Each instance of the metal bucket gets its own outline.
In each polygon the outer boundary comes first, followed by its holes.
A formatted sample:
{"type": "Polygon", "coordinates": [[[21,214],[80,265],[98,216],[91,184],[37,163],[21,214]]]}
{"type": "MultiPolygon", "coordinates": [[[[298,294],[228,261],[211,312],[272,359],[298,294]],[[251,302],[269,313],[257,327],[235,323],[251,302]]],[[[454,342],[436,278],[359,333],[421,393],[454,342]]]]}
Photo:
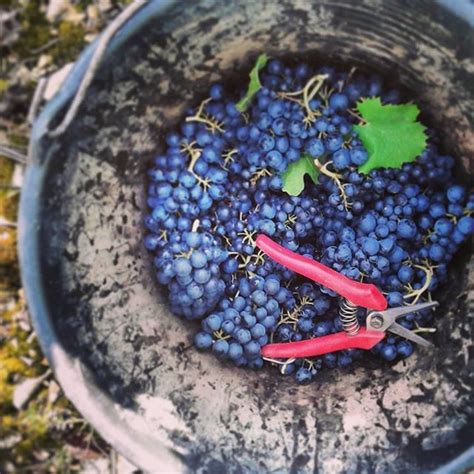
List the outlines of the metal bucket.
{"type": "Polygon", "coordinates": [[[435,2],[382,0],[334,1],[186,1],[174,2],[149,1],[114,36],[77,116],[62,135],[53,139],[47,132],[59,122],[76,91],[98,43],[93,44],[81,56],[59,93],[44,109],[34,125],[29,163],[22,195],[20,222],[20,255],[27,300],[42,347],[68,397],[107,441],[139,467],[147,471],[250,472],[426,472],[440,467],[464,453],[446,472],[472,461],[469,432],[474,415],[467,357],[473,334],[466,317],[467,253],[451,267],[452,278],[441,295],[435,353],[419,350],[411,359],[391,365],[378,362],[325,373],[311,386],[299,386],[269,370],[250,372],[219,363],[212,355],[198,353],[191,345],[192,327],[172,316],[155,279],[142,243],[142,219],[145,208],[145,167],[162,145],[164,131],[175,125],[186,107],[205,97],[209,83],[216,80],[246,81],[248,67],[259,52],[291,58],[297,56],[309,62],[340,63],[376,70],[411,91],[425,113],[424,120],[443,132],[446,149],[460,158],[458,168],[466,180],[472,141],[472,31],[466,21],[435,2]]]}

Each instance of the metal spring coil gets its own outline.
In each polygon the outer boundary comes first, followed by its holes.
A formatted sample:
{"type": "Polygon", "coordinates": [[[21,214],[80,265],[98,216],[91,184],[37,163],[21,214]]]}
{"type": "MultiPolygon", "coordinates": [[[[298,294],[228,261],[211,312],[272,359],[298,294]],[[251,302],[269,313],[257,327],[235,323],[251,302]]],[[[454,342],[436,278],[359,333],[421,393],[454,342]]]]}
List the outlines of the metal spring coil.
{"type": "Polygon", "coordinates": [[[344,330],[347,334],[352,336],[358,334],[360,326],[357,316],[358,307],[348,300],[346,299],[341,299],[339,304],[340,306],[339,316],[342,326],[344,330]]]}

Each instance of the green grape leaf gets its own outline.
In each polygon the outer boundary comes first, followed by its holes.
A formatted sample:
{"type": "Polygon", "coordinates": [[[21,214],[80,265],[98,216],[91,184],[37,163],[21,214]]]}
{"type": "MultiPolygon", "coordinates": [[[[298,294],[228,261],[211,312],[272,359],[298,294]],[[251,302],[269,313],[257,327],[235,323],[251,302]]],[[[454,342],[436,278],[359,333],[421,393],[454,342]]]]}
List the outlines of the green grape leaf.
{"type": "Polygon", "coordinates": [[[236,105],[237,110],[241,112],[246,111],[250,104],[254,96],[262,86],[259,77],[259,71],[267,65],[268,58],[266,54],[262,54],[258,56],[258,57],[255,65],[251,71],[249,76],[250,78],[250,82],[246,94],[236,105]]]}
{"type": "Polygon", "coordinates": [[[318,179],[319,171],[316,167],[313,159],[310,155],[305,153],[301,157],[298,161],[291,163],[288,167],[285,172],[282,173],[283,191],[290,195],[295,196],[299,195],[304,190],[304,179],[306,174],[308,174],[314,183],[318,185],[318,179]]]}
{"type": "Polygon", "coordinates": [[[417,105],[413,104],[389,105],[383,105],[379,97],[365,99],[357,104],[357,109],[366,123],[353,126],[369,155],[368,160],[358,168],[359,172],[367,174],[374,168],[401,168],[402,164],[413,161],[425,150],[427,137],[425,133],[425,127],[416,120],[420,112],[417,105]]]}

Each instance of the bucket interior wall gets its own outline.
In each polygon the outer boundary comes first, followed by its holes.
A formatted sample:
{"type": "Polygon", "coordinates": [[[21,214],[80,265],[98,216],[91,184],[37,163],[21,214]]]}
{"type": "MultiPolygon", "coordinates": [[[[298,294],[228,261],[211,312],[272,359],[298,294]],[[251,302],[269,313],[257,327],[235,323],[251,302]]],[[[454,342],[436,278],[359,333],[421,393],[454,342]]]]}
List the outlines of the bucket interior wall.
{"type": "Polygon", "coordinates": [[[405,90],[422,108],[425,121],[442,131],[445,150],[456,156],[461,178],[469,180],[469,155],[474,149],[472,138],[472,35],[466,24],[432,2],[377,1],[263,2],[225,2],[208,0],[199,2],[180,2],[141,30],[106,59],[76,120],[61,140],[45,146],[41,204],[41,271],[48,310],[63,349],[78,362],[86,383],[99,387],[117,418],[117,423],[145,430],[152,441],[177,454],[183,463],[213,472],[277,471],[371,472],[424,471],[441,465],[468,448],[473,409],[466,356],[473,332],[467,321],[466,290],[469,282],[465,265],[468,248],[452,267],[452,277],[442,293],[435,352],[419,350],[410,359],[392,365],[369,359],[353,368],[325,372],[311,386],[297,386],[292,379],[278,376],[273,370],[243,371],[219,362],[212,355],[198,353],[192,345],[193,327],[171,315],[165,294],[156,285],[150,257],[142,247],[146,166],[162,146],[165,131],[177,124],[185,109],[206,98],[209,84],[217,80],[246,85],[249,67],[259,53],[317,64],[330,63],[376,71],[405,90]]]}

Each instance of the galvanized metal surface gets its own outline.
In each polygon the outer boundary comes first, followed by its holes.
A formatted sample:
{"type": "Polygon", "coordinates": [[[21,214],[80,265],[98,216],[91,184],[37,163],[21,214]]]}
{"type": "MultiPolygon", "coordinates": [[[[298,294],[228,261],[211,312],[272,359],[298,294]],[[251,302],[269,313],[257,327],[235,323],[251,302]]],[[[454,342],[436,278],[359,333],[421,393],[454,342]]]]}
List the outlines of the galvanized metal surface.
{"type": "MultiPolygon", "coordinates": [[[[466,302],[467,275],[460,258],[441,300],[435,353],[420,350],[413,358],[390,367],[373,360],[348,370],[328,372],[310,387],[301,387],[271,371],[249,372],[218,363],[214,357],[198,353],[191,345],[192,328],[170,315],[163,295],[155,284],[148,256],[141,245],[144,202],[144,173],[148,160],[160,149],[164,131],[177,122],[185,107],[205,97],[209,82],[227,77],[242,78],[251,58],[263,50],[273,56],[301,54],[304,60],[347,63],[376,69],[412,91],[426,112],[425,119],[445,130],[446,148],[458,155],[467,169],[469,152],[473,151],[470,78],[473,70],[466,27],[432,3],[371,0],[352,2],[223,2],[208,0],[195,4],[180,2],[155,18],[111,55],[87,96],[87,103],[62,139],[51,144],[42,135],[75,88],[86,59],[57,99],[37,120],[32,148],[33,162],[28,169],[21,208],[21,257],[27,296],[42,344],[66,393],[107,439],[139,466],[150,471],[249,472],[425,472],[444,463],[467,448],[473,413],[468,349],[473,338],[466,302]]],[[[149,13],[161,2],[150,2],[149,13]]]]}

